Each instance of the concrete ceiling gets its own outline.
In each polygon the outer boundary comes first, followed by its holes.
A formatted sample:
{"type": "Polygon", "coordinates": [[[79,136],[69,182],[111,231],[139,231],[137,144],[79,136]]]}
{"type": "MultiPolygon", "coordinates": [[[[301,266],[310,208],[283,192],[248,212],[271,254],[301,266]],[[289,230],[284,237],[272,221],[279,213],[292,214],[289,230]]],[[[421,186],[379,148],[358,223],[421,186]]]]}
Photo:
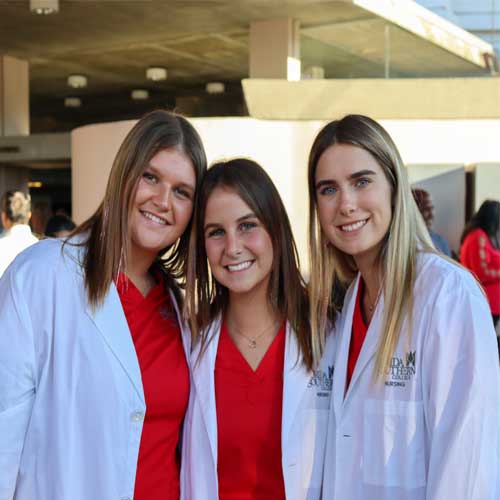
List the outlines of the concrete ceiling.
{"type": "MultiPolygon", "coordinates": [[[[327,78],[384,77],[387,51],[386,36],[387,20],[357,5],[357,1],[284,0],[61,0],[58,14],[43,16],[31,14],[28,0],[0,0],[0,49],[2,53],[29,61],[30,68],[31,132],[65,131],[82,124],[137,117],[149,109],[160,106],[177,109],[190,115],[241,115],[246,113],[240,81],[248,76],[248,43],[250,22],[283,17],[297,18],[301,24],[301,53],[303,70],[313,65],[324,66],[327,78]],[[154,84],[146,80],[145,69],[153,65],[168,68],[168,80],[154,84]],[[87,75],[89,82],[88,88],[75,91],[67,86],[67,76],[74,73],[87,75]],[[226,93],[209,97],[204,90],[206,82],[221,81],[226,84],[226,93]],[[149,89],[151,98],[148,102],[131,101],[130,91],[136,88],[149,89]],[[65,109],[63,102],[68,95],[81,97],[83,105],[80,109],[65,109]]],[[[404,77],[453,75],[457,76],[488,75],[488,69],[452,53],[390,21],[390,76],[404,77]]]]}

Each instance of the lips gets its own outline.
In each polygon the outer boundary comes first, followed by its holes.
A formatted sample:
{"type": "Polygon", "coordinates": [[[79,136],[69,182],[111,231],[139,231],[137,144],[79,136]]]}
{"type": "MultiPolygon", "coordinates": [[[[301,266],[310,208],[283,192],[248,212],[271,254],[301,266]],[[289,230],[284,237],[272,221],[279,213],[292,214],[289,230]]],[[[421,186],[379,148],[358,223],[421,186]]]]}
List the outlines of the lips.
{"type": "Polygon", "coordinates": [[[360,229],[365,226],[369,219],[365,219],[353,223],[337,226],[341,231],[346,232],[352,232],[360,229]]]}
{"type": "Polygon", "coordinates": [[[247,269],[253,264],[254,260],[248,260],[237,264],[233,264],[224,266],[227,271],[231,272],[235,272],[242,271],[247,269]]]}
{"type": "Polygon", "coordinates": [[[147,219],[158,224],[163,225],[167,225],[170,223],[165,219],[160,217],[150,212],[142,210],[140,210],[140,213],[147,219]]]}

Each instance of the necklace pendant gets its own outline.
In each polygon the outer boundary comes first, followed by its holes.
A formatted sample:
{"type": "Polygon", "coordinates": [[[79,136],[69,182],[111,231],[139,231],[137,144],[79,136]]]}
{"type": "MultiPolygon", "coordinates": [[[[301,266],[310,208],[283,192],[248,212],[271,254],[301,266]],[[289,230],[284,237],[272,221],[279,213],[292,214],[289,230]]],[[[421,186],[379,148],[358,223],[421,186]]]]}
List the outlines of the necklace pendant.
{"type": "Polygon", "coordinates": [[[253,349],[255,349],[257,345],[256,340],[252,339],[253,340],[249,340],[248,346],[253,349]]]}

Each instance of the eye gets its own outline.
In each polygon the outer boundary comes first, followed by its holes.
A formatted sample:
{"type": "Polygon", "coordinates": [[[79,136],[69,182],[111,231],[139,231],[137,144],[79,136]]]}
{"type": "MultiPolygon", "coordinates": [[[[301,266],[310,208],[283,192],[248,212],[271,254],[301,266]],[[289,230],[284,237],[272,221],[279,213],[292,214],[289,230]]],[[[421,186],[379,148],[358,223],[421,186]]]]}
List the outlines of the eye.
{"type": "Polygon", "coordinates": [[[258,225],[256,222],[246,221],[239,224],[239,229],[244,232],[246,232],[250,231],[258,225]]]}
{"type": "Polygon", "coordinates": [[[177,196],[183,199],[191,200],[191,193],[190,191],[186,189],[181,187],[178,187],[174,190],[177,196]]]}
{"type": "Polygon", "coordinates": [[[143,172],[142,177],[148,182],[152,184],[156,184],[158,181],[158,177],[154,174],[148,171],[144,171],[146,172],[143,172]]]}
{"type": "Polygon", "coordinates": [[[333,195],[337,192],[337,188],[333,186],[325,186],[321,188],[320,187],[319,193],[320,195],[325,196],[329,196],[333,195]]]}
{"type": "Polygon", "coordinates": [[[363,177],[363,178],[358,179],[355,184],[356,187],[358,187],[362,188],[367,186],[372,183],[371,179],[363,177]]]}
{"type": "Polygon", "coordinates": [[[209,230],[206,234],[206,238],[219,238],[223,236],[224,234],[224,230],[221,228],[216,228],[209,230]]]}

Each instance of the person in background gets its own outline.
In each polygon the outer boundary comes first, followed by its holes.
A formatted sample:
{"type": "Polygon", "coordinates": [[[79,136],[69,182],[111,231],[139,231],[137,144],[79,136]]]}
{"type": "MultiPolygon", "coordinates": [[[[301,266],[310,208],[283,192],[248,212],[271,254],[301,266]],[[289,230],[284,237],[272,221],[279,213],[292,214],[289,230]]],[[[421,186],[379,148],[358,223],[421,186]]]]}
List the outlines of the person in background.
{"type": "Polygon", "coordinates": [[[333,372],[331,343],[323,360],[315,362],[312,357],[306,288],[299,271],[298,257],[288,217],[278,192],[266,172],[256,163],[247,159],[234,159],[211,166],[203,180],[192,234],[186,300],[193,335],[194,347],[191,357],[193,388],[184,427],[181,482],[184,500],[316,500],[320,498],[325,441],[333,372]]]}
{"type": "Polygon", "coordinates": [[[313,346],[324,342],[331,310],[333,285],[337,280],[347,289],[339,322],[333,333],[335,349],[332,401],[328,429],[322,494],[324,500],[499,500],[500,494],[500,375],[494,332],[486,299],[475,279],[467,270],[436,252],[414,201],[401,157],[389,134],[380,124],[366,116],[350,115],[325,125],[316,137],[309,156],[309,172],[311,265],[310,294],[313,346]]]}
{"type": "Polygon", "coordinates": [[[30,196],[20,191],[15,191],[11,190],[4,193],[0,201],[1,215],[1,220],[5,233],[0,239],[0,278],[6,269],[18,254],[31,245],[39,240],[32,234],[29,222],[31,215],[31,205],[30,196]]]}
{"type": "Polygon", "coordinates": [[[197,190],[206,169],[206,156],[198,133],[184,117],[158,109],[140,119],[126,136],[115,157],[103,199],[96,212],[67,239],[48,238],[22,252],[0,281],[0,500],[124,500],[180,500],[178,438],[189,400],[190,380],[187,358],[191,342],[178,311],[182,304],[181,286],[184,280],[191,221],[197,190]]]}
{"type": "Polygon", "coordinates": [[[45,237],[59,238],[66,237],[74,230],[76,226],[74,222],[67,216],[63,215],[53,215],[48,221],[45,230],[45,237]]]}
{"type": "Polygon", "coordinates": [[[488,298],[492,316],[495,326],[497,326],[500,316],[500,202],[495,200],[486,200],[481,205],[479,209],[467,224],[461,237],[460,262],[473,272],[483,287],[488,298]]]}
{"type": "Polygon", "coordinates": [[[418,188],[416,188],[411,190],[418,208],[423,218],[426,225],[432,241],[436,249],[442,253],[450,257],[453,255],[446,239],[431,228],[434,220],[434,207],[431,196],[428,191],[418,188]]]}

